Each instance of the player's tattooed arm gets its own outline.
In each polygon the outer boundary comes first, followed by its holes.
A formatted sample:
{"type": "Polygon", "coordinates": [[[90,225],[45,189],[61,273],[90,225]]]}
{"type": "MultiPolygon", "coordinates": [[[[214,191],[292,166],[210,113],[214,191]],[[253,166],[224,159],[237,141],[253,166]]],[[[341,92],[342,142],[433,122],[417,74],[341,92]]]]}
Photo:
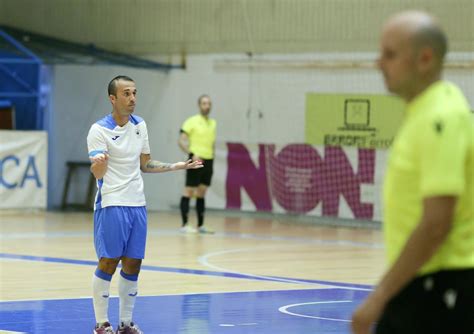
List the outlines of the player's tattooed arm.
{"type": "Polygon", "coordinates": [[[170,163],[162,162],[154,160],[149,160],[145,165],[147,172],[153,172],[168,171],[173,170],[173,165],[175,164],[170,163]]]}
{"type": "Polygon", "coordinates": [[[169,163],[152,160],[150,154],[142,154],[140,158],[140,163],[142,172],[147,173],[158,173],[178,170],[187,169],[196,169],[202,167],[202,162],[198,161],[194,161],[190,160],[185,162],[169,163]]]}

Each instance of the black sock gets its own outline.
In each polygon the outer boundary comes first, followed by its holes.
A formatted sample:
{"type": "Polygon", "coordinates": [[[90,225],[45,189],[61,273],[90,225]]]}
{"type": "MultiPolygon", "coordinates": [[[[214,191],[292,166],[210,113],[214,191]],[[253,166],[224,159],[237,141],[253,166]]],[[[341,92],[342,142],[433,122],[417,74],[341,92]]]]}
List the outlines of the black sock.
{"type": "Polygon", "coordinates": [[[190,198],[188,197],[182,196],[181,199],[180,203],[180,207],[182,219],[182,226],[184,226],[187,224],[188,220],[189,206],[190,198]]]}
{"type": "Polygon", "coordinates": [[[196,203],[196,209],[198,221],[198,227],[199,227],[203,226],[204,222],[205,203],[205,199],[203,198],[197,198],[196,203]]]}

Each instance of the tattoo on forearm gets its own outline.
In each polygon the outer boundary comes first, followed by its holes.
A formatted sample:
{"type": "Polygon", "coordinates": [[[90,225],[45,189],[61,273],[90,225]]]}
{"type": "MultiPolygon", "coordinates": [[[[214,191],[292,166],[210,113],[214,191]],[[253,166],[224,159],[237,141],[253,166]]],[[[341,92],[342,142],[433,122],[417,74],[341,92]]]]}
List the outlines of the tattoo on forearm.
{"type": "Polygon", "coordinates": [[[147,162],[146,167],[148,169],[162,170],[165,169],[171,169],[173,165],[172,163],[166,163],[158,161],[152,160],[151,160],[147,162]]]}

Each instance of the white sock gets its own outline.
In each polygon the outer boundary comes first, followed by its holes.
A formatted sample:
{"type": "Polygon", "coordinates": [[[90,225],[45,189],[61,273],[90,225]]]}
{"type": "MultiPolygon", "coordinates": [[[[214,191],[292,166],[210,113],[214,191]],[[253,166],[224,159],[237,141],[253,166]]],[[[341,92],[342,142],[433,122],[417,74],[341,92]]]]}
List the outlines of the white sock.
{"type": "Polygon", "coordinates": [[[130,275],[125,273],[121,270],[120,274],[118,287],[119,291],[120,306],[119,315],[120,323],[124,323],[125,326],[129,326],[132,321],[132,315],[138,290],[137,287],[138,274],[134,275],[130,275]]]}
{"type": "Polygon", "coordinates": [[[93,279],[93,299],[94,309],[96,321],[100,325],[106,322],[109,322],[108,315],[109,294],[110,286],[110,282],[113,276],[104,272],[99,269],[96,269],[93,279]]]}

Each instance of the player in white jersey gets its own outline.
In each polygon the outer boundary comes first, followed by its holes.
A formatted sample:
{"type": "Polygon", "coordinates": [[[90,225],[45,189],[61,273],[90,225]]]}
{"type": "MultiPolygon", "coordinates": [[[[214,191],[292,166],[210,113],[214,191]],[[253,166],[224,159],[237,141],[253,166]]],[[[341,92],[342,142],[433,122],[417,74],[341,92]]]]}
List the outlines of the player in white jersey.
{"type": "Polygon", "coordinates": [[[136,334],[143,333],[131,320],[137,292],[137,280],[145,250],[147,226],[147,215],[143,181],[141,173],[156,173],[179,170],[201,168],[203,164],[199,161],[178,162],[173,164],[151,160],[147,129],[143,119],[133,114],[136,102],[137,89],[133,80],[126,76],[118,76],[111,80],[108,87],[109,99],[113,107],[113,112],[91,126],[87,139],[89,157],[91,161],[91,171],[97,179],[98,189],[94,209],[94,243],[99,262],[93,278],[93,301],[96,320],[95,334],[115,333],[108,319],[108,309],[110,282],[120,260],[122,264],[119,278],[120,322],[116,334],[136,334]]]}

